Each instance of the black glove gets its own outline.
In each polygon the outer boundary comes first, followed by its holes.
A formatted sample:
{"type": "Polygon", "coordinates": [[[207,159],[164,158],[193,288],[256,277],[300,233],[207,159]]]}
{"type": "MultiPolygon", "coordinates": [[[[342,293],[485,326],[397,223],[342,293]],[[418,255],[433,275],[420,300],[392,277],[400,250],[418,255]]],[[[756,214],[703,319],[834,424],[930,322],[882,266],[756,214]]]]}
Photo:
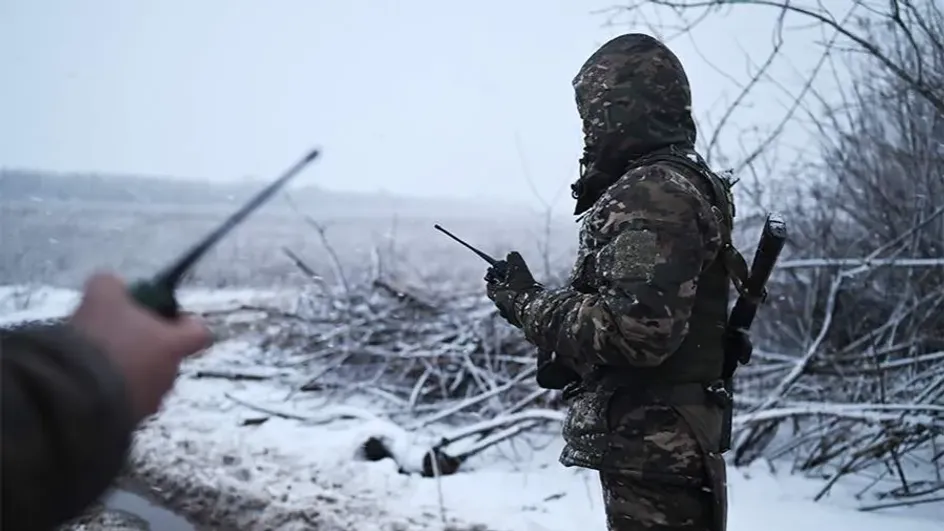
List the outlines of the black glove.
{"type": "Polygon", "coordinates": [[[753,345],[748,331],[740,328],[728,328],[725,332],[723,340],[724,341],[725,361],[723,372],[725,378],[729,378],[734,372],[738,364],[746,364],[750,362],[751,357],[753,350],[753,345]]]}
{"type": "Polygon", "coordinates": [[[539,387],[546,389],[557,390],[562,390],[570,384],[581,381],[581,379],[578,373],[566,366],[556,359],[554,352],[547,352],[539,349],[537,360],[537,372],[536,379],[539,387]]]}
{"type": "Polygon", "coordinates": [[[522,328],[515,306],[518,296],[528,292],[542,289],[541,285],[536,282],[527,265],[520,253],[513,251],[508,253],[506,259],[489,268],[485,276],[487,296],[497,307],[501,316],[515,327],[522,328]]]}

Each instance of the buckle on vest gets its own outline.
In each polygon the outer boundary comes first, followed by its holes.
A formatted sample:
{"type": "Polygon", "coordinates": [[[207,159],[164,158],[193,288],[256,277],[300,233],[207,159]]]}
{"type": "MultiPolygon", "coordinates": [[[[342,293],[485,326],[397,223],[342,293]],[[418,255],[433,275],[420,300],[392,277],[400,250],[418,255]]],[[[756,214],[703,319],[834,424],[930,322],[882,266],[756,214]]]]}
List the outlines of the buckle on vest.
{"type": "Polygon", "coordinates": [[[725,386],[724,381],[719,379],[708,384],[705,388],[707,394],[720,408],[729,408],[733,403],[733,395],[725,386]]]}
{"type": "Polygon", "coordinates": [[[581,394],[586,390],[582,382],[578,381],[573,381],[568,384],[562,389],[562,400],[567,402],[581,394]]]}

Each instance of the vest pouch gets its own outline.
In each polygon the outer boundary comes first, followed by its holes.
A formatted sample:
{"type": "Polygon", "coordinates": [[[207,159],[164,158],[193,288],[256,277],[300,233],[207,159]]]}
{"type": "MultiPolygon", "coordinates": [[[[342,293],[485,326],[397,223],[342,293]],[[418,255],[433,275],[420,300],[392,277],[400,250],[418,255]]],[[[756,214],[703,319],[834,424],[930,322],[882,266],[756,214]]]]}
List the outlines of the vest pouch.
{"type": "Polygon", "coordinates": [[[585,382],[581,391],[574,396],[570,404],[563,425],[562,434],[565,444],[559,461],[565,466],[574,466],[597,470],[601,469],[610,446],[611,430],[609,419],[609,411],[616,393],[616,387],[598,382],[585,382]]]}
{"type": "Polygon", "coordinates": [[[702,450],[705,462],[707,487],[710,491],[713,503],[713,524],[712,531],[722,531],[726,529],[728,503],[727,498],[726,465],[721,451],[722,425],[723,409],[707,402],[702,404],[672,404],[691,428],[702,450]]]}

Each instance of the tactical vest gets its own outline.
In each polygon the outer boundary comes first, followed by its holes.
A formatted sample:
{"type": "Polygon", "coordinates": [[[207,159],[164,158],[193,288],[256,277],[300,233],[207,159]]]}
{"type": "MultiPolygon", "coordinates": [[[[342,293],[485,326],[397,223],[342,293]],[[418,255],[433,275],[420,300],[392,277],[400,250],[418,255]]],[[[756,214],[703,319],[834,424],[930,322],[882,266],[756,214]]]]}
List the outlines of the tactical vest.
{"type": "Polygon", "coordinates": [[[649,164],[664,164],[691,180],[700,191],[708,184],[710,204],[721,228],[722,248],[717,256],[699,276],[696,294],[686,337],[676,351],[658,366],[615,371],[604,369],[605,373],[619,372],[612,375],[628,384],[654,385],[658,387],[665,385],[695,383],[707,385],[722,378],[725,354],[723,338],[727,324],[730,282],[733,282],[739,293],[743,288],[743,281],[747,276],[747,265],[733,245],[731,236],[735,212],[730,183],[711,171],[701,160],[693,161],[685,153],[675,149],[666,149],[636,160],[629,169],[649,164]]]}

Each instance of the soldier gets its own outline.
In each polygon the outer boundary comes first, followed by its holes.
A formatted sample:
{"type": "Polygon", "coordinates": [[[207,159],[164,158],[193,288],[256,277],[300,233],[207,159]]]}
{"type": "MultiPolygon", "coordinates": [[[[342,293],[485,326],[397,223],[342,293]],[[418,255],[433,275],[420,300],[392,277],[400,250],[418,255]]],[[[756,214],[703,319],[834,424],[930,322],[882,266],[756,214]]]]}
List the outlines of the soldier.
{"type": "Polygon", "coordinates": [[[81,515],[109,488],[123,466],[134,428],[141,419],[157,411],[163,396],[173,385],[181,359],[208,346],[212,338],[206,327],[193,317],[183,317],[175,322],[167,322],[139,307],[126,293],[126,288],[118,278],[100,273],[88,281],[81,303],[66,322],[0,330],[0,372],[2,379],[2,448],[0,528],[6,531],[45,531],[81,515]]]}
{"type": "Polygon", "coordinates": [[[726,331],[730,282],[739,288],[746,275],[745,261],[730,243],[734,210],[729,181],[713,173],[694,149],[696,137],[689,83],[678,58],[662,42],[644,34],[625,34],[607,42],[585,62],[573,82],[585,139],[580,178],[572,186],[576,215],[583,215],[578,256],[568,286],[549,290],[536,282],[519,252],[508,253],[504,275],[492,268],[486,276],[487,293],[505,319],[523,331],[527,339],[539,348],[539,384],[546,388],[564,389],[570,406],[563,430],[562,464],[599,470],[609,530],[724,530],[727,508],[722,417],[731,400],[718,390],[726,352],[752,348],[747,333],[726,331]]]}

